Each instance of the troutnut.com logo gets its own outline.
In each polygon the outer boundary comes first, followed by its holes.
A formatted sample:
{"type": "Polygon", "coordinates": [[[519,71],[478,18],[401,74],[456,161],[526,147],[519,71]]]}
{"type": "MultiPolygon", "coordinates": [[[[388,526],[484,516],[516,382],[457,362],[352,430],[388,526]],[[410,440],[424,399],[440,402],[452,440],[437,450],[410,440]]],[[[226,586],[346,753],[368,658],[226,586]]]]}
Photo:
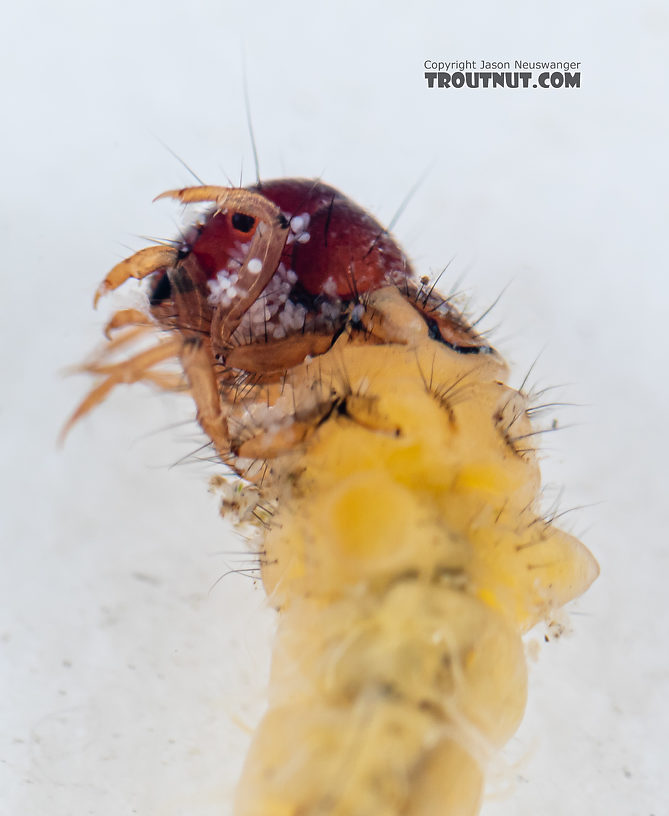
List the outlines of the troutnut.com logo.
{"type": "Polygon", "coordinates": [[[517,60],[511,61],[465,60],[437,61],[429,59],[424,61],[425,77],[428,88],[474,88],[545,88],[549,89],[570,88],[580,88],[581,78],[580,61],[531,61],[517,60]]]}

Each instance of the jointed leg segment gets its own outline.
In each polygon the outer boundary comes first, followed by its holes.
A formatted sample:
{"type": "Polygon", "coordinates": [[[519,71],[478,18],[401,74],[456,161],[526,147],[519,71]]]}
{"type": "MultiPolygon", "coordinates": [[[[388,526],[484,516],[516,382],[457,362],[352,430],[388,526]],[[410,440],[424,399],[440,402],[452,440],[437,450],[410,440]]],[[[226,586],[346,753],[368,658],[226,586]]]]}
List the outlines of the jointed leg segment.
{"type": "Polygon", "coordinates": [[[70,429],[78,420],[103,401],[115,386],[123,383],[129,384],[145,380],[156,381],[155,373],[150,370],[157,364],[178,356],[183,346],[183,341],[179,338],[171,338],[120,363],[103,365],[96,363],[84,366],[83,370],[94,373],[107,375],[105,379],[89,393],[72,415],[62,430],[60,437],[61,441],[65,438],[70,429]]]}

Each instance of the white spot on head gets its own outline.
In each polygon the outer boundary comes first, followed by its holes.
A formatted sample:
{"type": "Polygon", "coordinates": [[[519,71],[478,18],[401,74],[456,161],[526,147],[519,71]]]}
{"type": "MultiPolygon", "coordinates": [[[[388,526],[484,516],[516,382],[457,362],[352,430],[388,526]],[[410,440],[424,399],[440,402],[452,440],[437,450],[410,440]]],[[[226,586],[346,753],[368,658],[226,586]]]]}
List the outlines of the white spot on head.
{"type": "Polygon", "coordinates": [[[262,270],[262,261],[258,258],[253,258],[248,261],[247,266],[247,270],[252,274],[259,274],[262,270]]]}
{"type": "Polygon", "coordinates": [[[300,216],[296,216],[291,219],[290,226],[291,230],[296,233],[301,233],[304,229],[304,219],[300,216]]]}
{"type": "Polygon", "coordinates": [[[298,234],[307,229],[310,221],[310,213],[304,212],[300,214],[293,216],[289,219],[291,232],[298,234]]]}
{"type": "Polygon", "coordinates": [[[208,300],[213,305],[218,304],[226,294],[230,286],[230,281],[225,269],[218,272],[216,277],[208,282],[210,293],[208,300]]]}
{"type": "Polygon", "coordinates": [[[351,319],[354,321],[359,322],[361,319],[365,311],[363,304],[359,303],[354,306],[354,307],[351,313],[351,319]]]}
{"type": "Polygon", "coordinates": [[[310,239],[310,235],[307,230],[310,220],[310,216],[307,212],[301,213],[303,214],[293,216],[290,220],[290,233],[287,239],[287,243],[291,243],[296,240],[299,243],[305,243],[310,239]]]}
{"type": "Polygon", "coordinates": [[[337,286],[334,278],[331,276],[327,278],[327,279],[322,286],[323,293],[333,298],[337,296],[337,286]]]}

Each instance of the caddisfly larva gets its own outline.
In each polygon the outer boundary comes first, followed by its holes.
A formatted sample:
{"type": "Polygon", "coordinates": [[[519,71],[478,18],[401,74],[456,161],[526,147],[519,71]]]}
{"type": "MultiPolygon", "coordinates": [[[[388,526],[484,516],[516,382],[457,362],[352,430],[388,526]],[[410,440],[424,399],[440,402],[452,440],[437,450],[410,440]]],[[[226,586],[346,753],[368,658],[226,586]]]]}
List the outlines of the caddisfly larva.
{"type": "MultiPolygon", "coordinates": [[[[526,700],[526,668],[521,636],[550,613],[583,592],[597,576],[597,563],[580,542],[544,520],[539,509],[540,473],[532,446],[527,395],[506,385],[506,364],[453,306],[424,281],[417,281],[401,248],[371,216],[334,189],[318,181],[285,178],[242,189],[201,186],[165,193],[184,203],[211,202],[212,210],[178,245],[146,248],[116,266],[102,282],[95,299],[131,278],[149,278],[147,311],[117,311],[107,328],[111,350],[155,334],[157,344],[113,364],[104,350],[87,369],[101,378],[72,417],[71,423],[102,401],[120,383],[147,381],[166,389],[187,385],[196,405],[198,420],[220,457],[274,512],[263,517],[262,578],[271,604],[280,610],[268,709],[256,733],[236,795],[235,816],[466,816],[479,812],[486,764],[518,727],[526,700]],[[183,375],[161,369],[161,363],[177,360],[183,375]]],[[[248,516],[249,506],[238,496],[228,496],[228,505],[248,516]]]]}

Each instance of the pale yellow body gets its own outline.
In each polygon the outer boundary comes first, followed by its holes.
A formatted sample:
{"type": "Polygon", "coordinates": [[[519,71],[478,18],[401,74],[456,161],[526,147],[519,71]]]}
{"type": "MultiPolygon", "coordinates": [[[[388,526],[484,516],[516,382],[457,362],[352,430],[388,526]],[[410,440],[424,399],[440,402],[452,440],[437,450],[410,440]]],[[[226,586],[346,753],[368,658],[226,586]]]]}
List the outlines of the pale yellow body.
{"type": "MultiPolygon", "coordinates": [[[[506,365],[470,331],[466,354],[430,337],[425,317],[406,294],[391,285],[368,294],[357,329],[348,324],[331,347],[272,378],[252,369],[253,361],[264,361],[273,348],[260,342],[239,348],[229,358],[247,357],[242,399],[219,384],[207,342],[176,334],[120,363],[109,363],[109,355],[136,337],[155,330],[151,320],[132,310],[116,313],[109,329],[126,328],[86,370],[105,377],[82,402],[68,425],[100,403],[118,383],[148,380],[170,390],[188,385],[197,405],[199,422],[223,458],[256,483],[255,491],[275,508],[262,547],[262,576],[271,603],[280,611],[267,710],[255,736],[236,795],[235,816],[475,816],[480,810],[486,764],[518,727],[526,701],[526,671],[522,635],[546,616],[583,592],[598,575],[597,563],[582,543],[542,519],[539,504],[540,477],[526,395],[505,385],[506,365]],[[154,368],[177,356],[184,376],[154,368]]],[[[103,285],[108,290],[129,276],[146,275],[143,255],[138,266],[114,268],[103,285]]]]}
{"type": "Polygon", "coordinates": [[[325,383],[341,396],[345,407],[322,423],[301,448],[274,459],[271,480],[279,505],[264,544],[263,579],[271,602],[280,610],[268,710],[256,734],[236,797],[236,816],[468,816],[479,812],[486,761],[517,729],[526,701],[526,669],[521,635],[550,612],[582,593],[598,574],[596,562],[580,542],[542,520],[538,503],[539,476],[524,395],[503,384],[507,369],[495,354],[462,354],[428,338],[425,324],[395,289],[372,294],[370,306],[395,342],[382,345],[354,345],[343,334],[330,351],[291,370],[287,385],[297,402],[325,383]]]}

